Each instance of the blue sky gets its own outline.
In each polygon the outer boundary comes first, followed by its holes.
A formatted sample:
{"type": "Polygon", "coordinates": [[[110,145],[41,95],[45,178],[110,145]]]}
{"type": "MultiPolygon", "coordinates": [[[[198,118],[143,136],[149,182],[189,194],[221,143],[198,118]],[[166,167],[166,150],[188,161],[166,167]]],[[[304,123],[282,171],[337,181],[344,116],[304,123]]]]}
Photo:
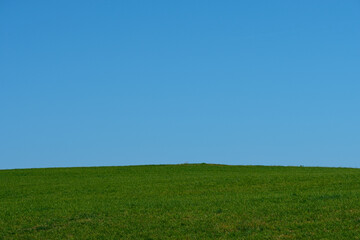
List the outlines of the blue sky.
{"type": "Polygon", "coordinates": [[[183,163],[201,162],[244,165],[291,165],[360,167],[360,2],[355,0],[343,1],[286,1],[84,1],[0,1],[0,168],[15,168],[183,163]]]}

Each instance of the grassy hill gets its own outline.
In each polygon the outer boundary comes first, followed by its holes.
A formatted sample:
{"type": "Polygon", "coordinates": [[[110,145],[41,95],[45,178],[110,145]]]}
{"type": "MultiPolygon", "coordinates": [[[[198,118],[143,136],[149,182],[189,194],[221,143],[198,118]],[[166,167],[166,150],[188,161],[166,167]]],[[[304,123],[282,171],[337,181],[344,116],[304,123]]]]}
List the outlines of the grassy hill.
{"type": "Polygon", "coordinates": [[[0,239],[360,239],[360,169],[291,167],[235,166],[209,165],[207,164],[180,165],[109,167],[8,170],[0,170],[0,239]]]}

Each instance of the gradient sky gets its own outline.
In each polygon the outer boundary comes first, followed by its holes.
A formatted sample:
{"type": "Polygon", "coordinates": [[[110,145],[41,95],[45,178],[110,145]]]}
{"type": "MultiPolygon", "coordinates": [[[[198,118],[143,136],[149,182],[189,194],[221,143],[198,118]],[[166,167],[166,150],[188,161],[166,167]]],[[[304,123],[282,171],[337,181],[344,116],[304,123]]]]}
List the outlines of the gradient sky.
{"type": "Polygon", "coordinates": [[[78,1],[18,1],[2,0],[0,4],[0,168],[14,168],[121,165],[207,162],[242,165],[291,165],[360,167],[360,2],[356,0],[254,1],[78,1]]]}

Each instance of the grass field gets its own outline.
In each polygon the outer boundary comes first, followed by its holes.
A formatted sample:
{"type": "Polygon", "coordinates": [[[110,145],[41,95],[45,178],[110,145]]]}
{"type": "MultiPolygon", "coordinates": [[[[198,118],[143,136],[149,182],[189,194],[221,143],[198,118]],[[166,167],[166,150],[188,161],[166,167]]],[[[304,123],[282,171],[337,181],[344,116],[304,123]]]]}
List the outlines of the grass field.
{"type": "Polygon", "coordinates": [[[360,239],[360,169],[291,167],[235,166],[210,165],[206,164],[186,164],[181,165],[74,168],[7,170],[0,170],[0,239],[360,239]]]}

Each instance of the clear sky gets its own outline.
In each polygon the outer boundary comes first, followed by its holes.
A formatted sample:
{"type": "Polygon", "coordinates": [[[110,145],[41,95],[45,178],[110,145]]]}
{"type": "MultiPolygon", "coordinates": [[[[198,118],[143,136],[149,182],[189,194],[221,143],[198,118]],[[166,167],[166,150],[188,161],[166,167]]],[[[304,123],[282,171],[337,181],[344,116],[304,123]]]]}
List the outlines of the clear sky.
{"type": "Polygon", "coordinates": [[[0,4],[0,168],[14,168],[184,163],[202,162],[243,165],[287,165],[360,167],[360,4],[359,0],[249,1],[156,1],[18,1],[2,0],[0,4]]]}

